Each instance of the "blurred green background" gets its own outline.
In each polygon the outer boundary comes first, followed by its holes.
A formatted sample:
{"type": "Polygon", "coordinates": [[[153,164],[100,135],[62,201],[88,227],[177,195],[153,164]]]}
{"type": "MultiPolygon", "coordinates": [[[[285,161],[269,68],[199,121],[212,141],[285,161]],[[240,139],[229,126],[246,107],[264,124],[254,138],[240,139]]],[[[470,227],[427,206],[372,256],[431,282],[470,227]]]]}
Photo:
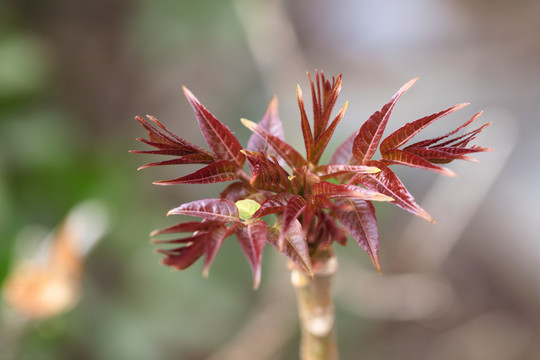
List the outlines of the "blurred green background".
{"type": "MultiPolygon", "coordinates": [[[[497,149],[495,153],[478,155],[482,163],[451,166],[461,177],[441,180],[436,175],[403,169],[400,174],[416,198],[438,221],[437,225],[425,224],[402,211],[387,206],[379,207],[383,277],[375,276],[367,258],[354,242],[337,250],[341,266],[336,285],[339,343],[342,359],[540,359],[540,254],[537,228],[539,192],[535,179],[539,174],[535,153],[539,134],[538,105],[540,98],[540,3],[536,1],[399,1],[351,0],[251,1],[3,0],[0,7],[0,283],[13,265],[14,242],[21,230],[31,223],[53,229],[73,206],[89,197],[104,200],[110,211],[111,229],[87,257],[82,282],[82,297],[76,308],[58,317],[29,324],[23,332],[4,344],[15,359],[297,359],[298,333],[294,299],[284,259],[271,248],[265,248],[261,290],[252,292],[250,269],[233,237],[226,241],[214,264],[209,279],[202,279],[200,263],[181,273],[161,266],[147,235],[153,229],[167,227],[180,219],[165,218],[166,210],[193,199],[217,196],[222,185],[157,187],[150,182],[180,176],[185,169],[157,168],[136,172],[138,166],[157,159],[126,152],[131,149],[147,149],[133,139],[146,134],[132,118],[150,113],[182,137],[204,147],[192,110],[181,94],[181,85],[185,85],[246,144],[249,134],[238,121],[241,116],[258,122],[272,93],[278,96],[287,139],[302,148],[294,88],[298,82],[308,92],[305,72],[322,69],[329,75],[344,73],[344,86],[338,106],[349,99],[349,110],[329,148],[342,141],[410,79],[420,75],[420,82],[398,103],[389,128],[468,100],[473,105],[441,122],[436,134],[484,109],[483,120],[495,122],[476,143],[497,149]]],[[[9,337],[11,330],[7,321],[1,324],[0,335],[9,337]]]]}

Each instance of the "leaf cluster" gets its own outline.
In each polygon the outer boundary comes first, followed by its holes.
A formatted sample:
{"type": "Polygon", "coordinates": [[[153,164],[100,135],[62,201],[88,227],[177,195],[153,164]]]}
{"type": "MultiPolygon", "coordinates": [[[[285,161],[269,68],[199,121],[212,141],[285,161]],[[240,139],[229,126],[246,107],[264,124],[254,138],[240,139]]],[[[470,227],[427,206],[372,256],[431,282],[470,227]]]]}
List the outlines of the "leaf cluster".
{"type": "Polygon", "coordinates": [[[196,184],[231,182],[217,198],[204,199],[184,204],[171,210],[168,214],[179,214],[202,218],[200,222],[185,222],[151,233],[152,237],[168,234],[188,233],[187,237],[154,241],[155,243],[172,245],[172,248],[158,250],[165,256],[163,263],[183,271],[204,255],[204,274],[207,275],[211,264],[224,240],[234,233],[254,273],[254,287],[259,285],[261,274],[262,250],[269,243],[307,273],[312,274],[312,259],[314,254],[331,246],[335,242],[345,246],[349,233],[369,256],[379,272],[379,234],[373,201],[389,202],[432,223],[432,217],[418,205],[390,166],[401,165],[427,170],[453,177],[453,171],[441,166],[454,160],[475,161],[468,154],[492,150],[470,144],[489,123],[463,134],[459,132],[479,117],[480,112],[454,130],[442,136],[409,144],[414,137],[430,124],[469,104],[460,104],[406,124],[383,139],[388,121],[398,99],[415,83],[416,79],[409,81],[383,107],[368,118],[359,129],[335,149],[328,164],[319,164],[322,155],[347,109],[347,102],[332,116],[342,84],[342,75],[328,80],[322,72],[315,72],[314,80],[308,73],[313,113],[310,123],[300,85],[296,93],[305,148],[305,157],[285,140],[283,127],[279,117],[277,98],[272,98],[264,115],[258,123],[242,118],[242,123],[253,133],[244,149],[230,129],[205,108],[187,88],[183,88],[185,96],[192,107],[209,150],[195,145],[169,131],[154,117],[135,117],[148,132],[148,139],[137,138],[156,150],[131,152],[174,156],[168,160],[147,164],[138,169],[163,165],[200,164],[205,166],[194,172],[174,179],[154,182],[159,185],[196,184]],[[373,159],[378,149],[381,158],[373,159]]]}

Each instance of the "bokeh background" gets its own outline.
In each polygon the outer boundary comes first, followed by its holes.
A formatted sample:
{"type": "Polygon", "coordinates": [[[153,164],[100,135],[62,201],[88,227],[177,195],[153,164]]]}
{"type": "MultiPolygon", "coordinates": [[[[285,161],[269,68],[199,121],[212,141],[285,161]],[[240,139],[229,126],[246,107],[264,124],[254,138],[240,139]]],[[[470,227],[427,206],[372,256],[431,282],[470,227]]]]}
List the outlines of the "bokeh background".
{"type": "Polygon", "coordinates": [[[329,148],[335,146],[385,103],[402,84],[418,75],[421,80],[398,102],[388,129],[464,101],[473,104],[435,125],[432,133],[441,133],[484,109],[483,119],[494,123],[476,142],[497,151],[476,156],[481,164],[451,164],[460,177],[453,180],[429,173],[402,169],[399,173],[420,204],[437,219],[434,226],[388,205],[378,208],[383,276],[376,275],[365,254],[351,241],[346,248],[337,248],[340,265],[335,287],[340,351],[343,359],[461,359],[520,360],[540,358],[540,265],[538,161],[540,76],[540,2],[533,0],[504,1],[498,0],[327,1],[211,0],[197,1],[153,0],[2,0],[0,8],[0,284],[4,282],[16,262],[16,249],[29,225],[53,230],[76,204],[91,198],[106,203],[110,229],[86,256],[81,281],[81,299],[71,311],[50,318],[22,323],[13,320],[17,315],[3,302],[0,332],[1,359],[290,359],[297,358],[298,334],[294,299],[284,258],[268,247],[264,253],[262,287],[252,292],[250,269],[233,237],[226,241],[214,264],[209,279],[201,278],[201,263],[181,273],[161,266],[147,235],[151,230],[171,225],[179,219],[165,218],[166,211],[184,202],[218,195],[221,185],[154,187],[152,181],[180,176],[184,169],[155,168],[137,172],[137,166],[155,159],[126,152],[145,147],[133,139],[145,134],[132,117],[151,113],[187,140],[204,145],[191,109],[180,93],[184,84],[245,143],[250,135],[238,122],[241,116],[258,122],[272,93],[278,96],[287,138],[300,148],[298,112],[295,102],[295,88],[298,83],[307,91],[305,72],[323,69],[328,76],[343,73],[344,85],[339,106],[349,99],[349,110],[329,148]]]}

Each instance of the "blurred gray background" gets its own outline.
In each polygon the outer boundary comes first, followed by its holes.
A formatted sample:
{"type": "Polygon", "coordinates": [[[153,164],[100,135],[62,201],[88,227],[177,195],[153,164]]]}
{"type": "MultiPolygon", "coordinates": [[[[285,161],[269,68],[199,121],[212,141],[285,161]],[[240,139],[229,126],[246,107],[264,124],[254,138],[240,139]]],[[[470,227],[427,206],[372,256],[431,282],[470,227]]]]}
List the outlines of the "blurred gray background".
{"type": "Polygon", "coordinates": [[[294,300],[284,257],[268,246],[264,253],[262,287],[253,293],[249,267],[233,237],[226,241],[214,264],[209,279],[202,279],[200,263],[181,273],[160,265],[147,236],[151,230],[171,225],[178,220],[164,217],[168,209],[202,197],[216,197],[222,185],[157,187],[150,182],[182,175],[184,168],[155,168],[137,172],[137,166],[156,159],[126,152],[145,147],[133,139],[145,135],[132,116],[152,114],[183,138],[204,146],[192,110],[180,92],[184,84],[246,144],[250,133],[238,122],[241,117],[259,121],[272,94],[277,94],[287,139],[301,149],[299,117],[295,96],[296,83],[308,92],[306,72],[321,69],[328,75],[343,74],[343,90],[337,106],[349,100],[349,109],[328,149],[340,143],[412,77],[421,78],[397,104],[388,126],[390,131],[405,123],[465,101],[472,105],[428,128],[434,135],[449,130],[483,109],[482,120],[494,122],[475,143],[495,148],[495,152],[476,155],[480,162],[449,165],[460,177],[447,179],[427,172],[399,169],[399,174],[417,200],[438,222],[434,226],[389,205],[378,207],[383,275],[379,277],[355,242],[337,249],[340,265],[335,287],[340,351],[343,359],[429,359],[520,360],[540,358],[540,243],[537,231],[540,169],[535,151],[539,138],[538,106],[540,98],[540,2],[535,0],[407,1],[344,0],[252,1],[3,0],[0,4],[0,280],[4,281],[15,262],[13,255],[20,232],[30,224],[53,229],[74,205],[87,198],[102,199],[110,210],[110,231],[86,257],[80,299],[74,309],[57,317],[28,323],[16,331],[9,320],[0,324],[4,344],[15,359],[296,359],[299,335],[294,300]]]}

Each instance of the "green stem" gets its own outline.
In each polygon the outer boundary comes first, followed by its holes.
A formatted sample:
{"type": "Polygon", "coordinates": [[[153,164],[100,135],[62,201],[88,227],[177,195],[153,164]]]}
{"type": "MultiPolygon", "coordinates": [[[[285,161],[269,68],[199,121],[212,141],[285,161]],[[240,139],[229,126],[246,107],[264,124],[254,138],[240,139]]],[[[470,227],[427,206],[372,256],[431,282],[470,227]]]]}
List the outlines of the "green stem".
{"type": "Polygon", "coordinates": [[[331,292],[332,278],[337,270],[337,259],[331,250],[324,250],[315,254],[312,259],[313,263],[314,277],[312,278],[299,269],[294,267],[291,272],[291,281],[296,291],[301,329],[301,341],[300,356],[301,360],[338,360],[338,354],[336,340],[334,307],[331,292]]]}

